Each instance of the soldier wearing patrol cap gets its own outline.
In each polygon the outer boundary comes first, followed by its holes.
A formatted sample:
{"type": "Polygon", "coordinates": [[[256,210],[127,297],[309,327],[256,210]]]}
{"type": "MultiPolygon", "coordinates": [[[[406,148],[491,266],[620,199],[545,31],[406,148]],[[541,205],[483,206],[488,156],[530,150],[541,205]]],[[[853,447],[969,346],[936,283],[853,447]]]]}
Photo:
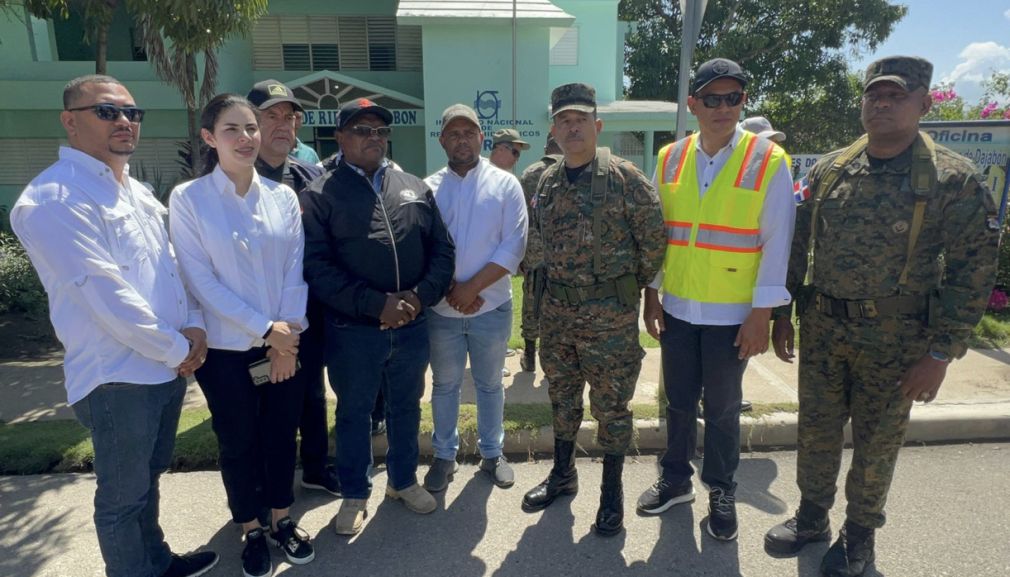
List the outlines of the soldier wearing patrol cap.
{"type": "Polygon", "coordinates": [[[541,313],[541,357],[552,405],[555,442],[554,467],[546,480],[524,495],[523,510],[538,511],[550,505],[558,495],[577,493],[578,479],[574,464],[575,441],[583,416],[583,390],[588,380],[592,413],[599,423],[597,440],[605,452],[600,503],[594,528],[599,535],[615,535],[623,529],[623,492],[621,480],[624,456],[631,439],[633,423],[629,403],[633,395],[644,354],[638,340],[638,314],[641,290],[651,281],[660,265],[666,242],[658,198],[649,180],[631,163],[595,146],[603,122],[596,117],[595,90],[584,83],[560,85],[552,92],[552,134],[564,153],[563,161],[547,167],[539,179],[532,211],[542,244],[546,286],[541,313]]]}
{"type": "MultiPolygon", "coordinates": [[[[866,134],[847,148],[827,154],[811,169],[798,213],[787,284],[796,299],[803,336],[800,346],[797,480],[802,498],[796,516],[768,531],[764,545],[770,554],[795,554],[808,542],[831,539],[828,512],[834,503],[842,450],[844,424],[851,419],[854,452],[846,483],[846,520],[837,540],[822,559],[821,572],[828,576],[862,576],[874,559],[874,533],[885,521],[884,507],[913,402],[931,402],[936,396],[951,361],[964,355],[971,332],[983,313],[995,275],[999,229],[994,202],[975,166],[967,159],[935,143],[919,127],[919,120],[930,108],[931,63],[918,57],[894,56],[871,63],[865,73],[861,117],[866,134]]],[[[788,306],[776,311],[772,341],[778,357],[789,363],[793,357],[793,333],[788,306]]]]}
{"type": "Polygon", "coordinates": [[[530,149],[530,144],[522,140],[517,130],[513,129],[501,129],[493,133],[492,140],[492,149],[489,158],[490,162],[499,168],[507,171],[511,171],[519,160],[522,151],[530,149]]]}

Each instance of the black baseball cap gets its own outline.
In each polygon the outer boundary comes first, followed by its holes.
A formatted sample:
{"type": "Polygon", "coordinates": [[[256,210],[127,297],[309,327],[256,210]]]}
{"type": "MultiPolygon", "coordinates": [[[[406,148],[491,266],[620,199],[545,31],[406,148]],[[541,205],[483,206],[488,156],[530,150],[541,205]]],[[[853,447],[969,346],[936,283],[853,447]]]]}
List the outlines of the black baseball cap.
{"type": "Polygon", "coordinates": [[[691,86],[691,95],[695,94],[709,84],[714,81],[721,78],[731,78],[736,80],[741,83],[742,87],[746,87],[749,79],[748,75],[739,64],[731,60],[723,58],[715,58],[701,64],[695,73],[691,86]]]}
{"type": "Polygon", "coordinates": [[[374,114],[388,125],[392,123],[393,115],[389,110],[381,106],[366,98],[356,98],[342,105],[339,111],[337,125],[337,129],[341,130],[356,117],[366,113],[374,114]]]}
{"type": "Polygon", "coordinates": [[[256,83],[248,94],[247,99],[255,106],[261,110],[267,109],[279,103],[284,102],[291,103],[295,110],[304,112],[304,109],[295,96],[292,90],[282,83],[273,79],[268,79],[263,81],[256,83]]]}

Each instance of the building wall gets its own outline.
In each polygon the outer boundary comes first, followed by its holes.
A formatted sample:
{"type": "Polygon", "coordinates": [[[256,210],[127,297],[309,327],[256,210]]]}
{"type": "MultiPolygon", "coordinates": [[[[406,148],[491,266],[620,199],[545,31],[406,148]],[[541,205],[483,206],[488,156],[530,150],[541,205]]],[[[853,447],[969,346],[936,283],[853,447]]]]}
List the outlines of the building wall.
{"type": "Polygon", "coordinates": [[[578,50],[578,66],[550,66],[550,83],[552,87],[567,83],[584,82],[593,85],[597,92],[597,99],[602,102],[609,102],[622,98],[623,90],[613,82],[616,76],[615,46],[618,0],[551,0],[555,5],[576,17],[573,25],[579,29],[578,50]]]}

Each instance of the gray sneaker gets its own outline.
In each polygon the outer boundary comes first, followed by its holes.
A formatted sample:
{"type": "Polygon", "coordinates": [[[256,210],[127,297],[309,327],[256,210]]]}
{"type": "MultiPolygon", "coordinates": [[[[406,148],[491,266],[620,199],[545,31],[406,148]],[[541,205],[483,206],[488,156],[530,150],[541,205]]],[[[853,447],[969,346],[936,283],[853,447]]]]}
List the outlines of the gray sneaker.
{"type": "Polygon", "coordinates": [[[430,492],[440,492],[445,490],[449,482],[453,477],[454,473],[458,470],[458,465],[455,460],[448,460],[436,458],[433,462],[424,478],[423,487],[430,492]]]}
{"type": "Polygon", "coordinates": [[[495,485],[501,488],[506,488],[511,487],[514,483],[514,473],[504,456],[500,456],[492,458],[483,458],[479,467],[481,471],[487,472],[492,478],[495,485]]]}

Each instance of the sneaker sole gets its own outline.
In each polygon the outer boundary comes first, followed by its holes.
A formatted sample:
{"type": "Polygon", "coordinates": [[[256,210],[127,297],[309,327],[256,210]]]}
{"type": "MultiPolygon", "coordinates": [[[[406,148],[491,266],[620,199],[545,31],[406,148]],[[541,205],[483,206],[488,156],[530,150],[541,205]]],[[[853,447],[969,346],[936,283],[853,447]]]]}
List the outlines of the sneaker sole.
{"type": "Polygon", "coordinates": [[[706,522],[706,532],[713,538],[717,540],[726,542],[736,540],[738,535],[738,529],[734,531],[732,535],[724,537],[718,536],[713,532],[711,526],[710,522],[706,522]]]}
{"type": "Polygon", "coordinates": [[[301,487],[306,489],[319,490],[324,491],[336,497],[342,497],[342,492],[335,492],[320,484],[309,483],[303,480],[300,483],[301,487]]]}
{"type": "MultiPolygon", "coordinates": [[[[273,566],[271,565],[270,569],[266,573],[259,575],[253,575],[248,573],[243,570],[243,577],[272,577],[273,573],[273,566]]],[[[200,575],[203,573],[194,574],[192,577],[197,577],[195,576],[200,575]]]]}
{"type": "Polygon", "coordinates": [[[639,505],[636,508],[639,512],[650,515],[657,515],[666,511],[675,505],[694,502],[696,498],[696,493],[692,491],[691,493],[675,497],[656,507],[652,508],[645,508],[639,505]]]}
{"type": "Polygon", "coordinates": [[[281,546],[280,542],[275,540],[271,537],[267,535],[267,540],[269,544],[280,549],[283,552],[289,563],[296,565],[304,565],[314,560],[314,549],[308,557],[302,558],[293,557],[285,550],[281,546]]]}
{"type": "Polygon", "coordinates": [[[208,572],[212,569],[217,565],[220,558],[217,554],[211,563],[202,569],[192,574],[188,577],[198,577],[208,572]]]}

